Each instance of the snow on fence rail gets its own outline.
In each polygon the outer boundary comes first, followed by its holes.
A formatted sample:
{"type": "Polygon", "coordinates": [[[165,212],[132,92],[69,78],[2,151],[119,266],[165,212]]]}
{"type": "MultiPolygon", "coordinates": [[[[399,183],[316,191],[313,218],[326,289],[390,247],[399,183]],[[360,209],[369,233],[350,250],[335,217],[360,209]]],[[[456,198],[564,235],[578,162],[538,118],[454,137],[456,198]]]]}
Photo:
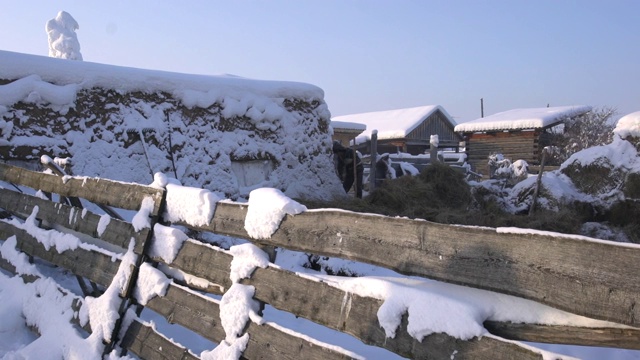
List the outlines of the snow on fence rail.
{"type": "MultiPolygon", "coordinates": [[[[197,230],[244,238],[257,244],[358,261],[386,267],[407,275],[418,276],[519,296],[577,314],[636,327],[640,325],[640,310],[636,303],[640,296],[637,268],[640,249],[578,238],[472,227],[444,225],[421,221],[332,210],[309,211],[293,216],[286,216],[270,239],[252,240],[245,228],[248,204],[219,202],[210,224],[198,226],[179,224],[197,230]]],[[[202,291],[220,295],[232,288],[231,266],[234,256],[227,251],[191,239],[185,240],[173,260],[148,252],[154,226],[164,205],[164,189],[99,179],[63,178],[0,164],[0,180],[68,197],[80,197],[98,203],[124,209],[139,210],[145,198],[153,198],[153,205],[148,205],[148,227],[111,219],[106,225],[102,217],[89,211],[0,188],[0,207],[20,218],[34,216],[45,226],[61,226],[101,241],[124,252],[129,239],[134,239],[133,252],[141,256],[130,279],[131,284],[143,262],[162,263],[188,274],[207,280],[212,286],[194,289],[171,282],[163,295],[151,298],[144,306],[165,317],[169,322],[178,324],[216,343],[222,343],[227,336],[221,322],[219,301],[199,295],[202,291]]],[[[442,333],[432,334],[419,341],[408,334],[406,313],[394,338],[388,338],[379,323],[378,312],[383,300],[353,294],[274,266],[257,267],[249,277],[238,282],[255,288],[254,299],[335,330],[350,334],[368,344],[380,347],[410,358],[454,358],[493,359],[499,358],[542,359],[541,352],[492,336],[485,336],[465,341],[442,333]]],[[[42,240],[13,223],[0,221],[0,240],[16,235],[18,250],[69,270],[78,276],[103,286],[109,286],[116,277],[121,261],[108,254],[86,246],[59,252],[44,246],[42,240]]],[[[633,328],[591,328],[493,322],[484,323],[487,329],[506,339],[640,349],[640,330],[633,328]]],[[[251,320],[244,330],[250,337],[242,355],[246,358],[309,359],[344,359],[358,356],[309,339],[270,323],[258,324],[251,320]]],[[[146,359],[199,358],[136,319],[128,328],[119,345],[146,359]]],[[[130,298],[131,305],[139,308],[129,289],[120,291],[121,296],[130,298]]],[[[1,266],[16,271],[12,264],[3,259],[1,266]]]]}

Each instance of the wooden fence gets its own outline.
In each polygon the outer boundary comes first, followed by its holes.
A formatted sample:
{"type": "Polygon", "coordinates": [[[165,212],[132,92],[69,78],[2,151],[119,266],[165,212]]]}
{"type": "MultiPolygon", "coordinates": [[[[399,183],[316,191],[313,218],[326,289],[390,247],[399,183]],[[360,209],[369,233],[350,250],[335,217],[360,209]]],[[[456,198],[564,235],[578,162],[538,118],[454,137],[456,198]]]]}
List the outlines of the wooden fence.
{"type": "MultiPolygon", "coordinates": [[[[214,216],[209,225],[197,227],[179,224],[193,229],[247,239],[259,246],[277,247],[314,254],[353,260],[385,267],[406,275],[423,277],[522,297],[576,314],[626,325],[631,327],[592,328],[487,322],[485,328],[504,339],[555,343],[640,349],[640,295],[639,248],[612,243],[534,234],[499,233],[495,229],[437,224],[431,222],[330,210],[309,211],[295,216],[286,216],[270,239],[252,240],[243,227],[248,208],[245,204],[222,202],[217,204],[214,216]]],[[[542,355],[528,347],[488,336],[465,341],[440,333],[427,336],[421,342],[408,335],[406,313],[394,338],[387,338],[378,321],[377,313],[383,301],[346,292],[321,282],[313,281],[277,267],[256,268],[250,278],[239,281],[255,287],[254,298],[277,309],[358,338],[364,343],[387,349],[403,357],[419,359],[447,359],[455,352],[455,359],[542,359],[542,355]],[[348,312],[341,311],[346,298],[352,306],[348,312]]],[[[14,189],[0,189],[0,208],[21,219],[29,216],[36,205],[39,209],[37,216],[43,227],[56,225],[94,238],[125,250],[130,238],[135,239],[134,252],[139,255],[139,262],[164,263],[162,258],[148,256],[153,226],[136,232],[130,222],[112,219],[104,231],[97,231],[101,216],[68,204],[62,204],[14,191],[19,187],[27,187],[71,199],[82,198],[105,207],[138,210],[145,196],[154,200],[149,222],[160,222],[165,201],[163,189],[108,180],[52,175],[0,164],[0,181],[19,185],[14,189]]],[[[165,295],[152,298],[145,307],[217,344],[226,338],[221,323],[218,303],[193,291],[221,294],[231,286],[230,267],[233,255],[193,239],[185,241],[174,260],[166,265],[218,285],[192,289],[172,282],[165,295]]],[[[84,280],[104,287],[110,284],[120,264],[104,253],[79,248],[62,252],[48,251],[32,234],[0,220],[0,241],[15,234],[19,251],[65,268],[84,280]]],[[[245,331],[251,336],[242,357],[248,359],[343,359],[351,357],[331,347],[325,347],[276,326],[250,322],[245,331]]],[[[154,329],[135,320],[119,344],[144,359],[198,359],[197,355],[168,340],[154,329]]],[[[120,294],[129,305],[137,306],[129,288],[120,294]]],[[[12,265],[3,260],[0,264],[12,271],[12,265]]]]}

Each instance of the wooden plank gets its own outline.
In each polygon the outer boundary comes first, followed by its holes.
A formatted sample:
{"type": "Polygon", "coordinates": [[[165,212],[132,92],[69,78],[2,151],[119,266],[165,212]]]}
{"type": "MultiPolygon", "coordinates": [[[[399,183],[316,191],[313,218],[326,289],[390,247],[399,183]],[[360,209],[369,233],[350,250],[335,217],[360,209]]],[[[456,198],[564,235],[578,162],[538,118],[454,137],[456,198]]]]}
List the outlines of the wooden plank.
{"type": "Polygon", "coordinates": [[[219,307],[218,303],[212,300],[188,291],[182,287],[170,284],[165,295],[152,298],[146,305],[147,308],[152,310],[161,315],[170,323],[180,325],[214,342],[219,342],[225,339],[225,333],[222,327],[219,315],[219,307]]]}
{"type": "Polygon", "coordinates": [[[355,358],[338,351],[290,334],[277,328],[273,327],[268,324],[260,325],[251,322],[248,327],[247,332],[250,336],[249,341],[243,355],[248,359],[298,360],[299,359],[311,360],[340,359],[353,359],[355,358]]]}
{"type": "MultiPolygon", "coordinates": [[[[532,234],[514,234],[496,233],[496,229],[439,224],[423,221],[363,214],[344,211],[318,210],[284,218],[279,229],[268,239],[251,241],[262,244],[321,255],[344,258],[385,267],[410,276],[421,276],[457,284],[499,292],[532,300],[583,316],[640,327],[640,306],[636,306],[640,293],[640,275],[637,271],[640,249],[606,242],[585,241],[580,239],[532,234]],[[607,262],[601,259],[616,259],[607,262]]],[[[247,207],[243,204],[219,203],[211,224],[198,229],[252,240],[243,228],[247,207]]]]}
{"type": "Polygon", "coordinates": [[[193,354],[187,349],[174,343],[155,331],[153,328],[136,320],[130,325],[125,334],[122,341],[121,346],[129,350],[141,358],[147,360],[196,360],[200,358],[193,354]]]}
{"type": "Polygon", "coordinates": [[[502,148],[523,149],[530,149],[534,147],[532,146],[538,145],[533,142],[529,141],[528,142],[522,141],[503,141],[499,142],[475,142],[468,144],[467,149],[475,149],[479,150],[486,149],[502,148]]]}
{"type": "MultiPolygon", "coordinates": [[[[195,332],[212,341],[219,343],[226,337],[219,315],[220,311],[218,303],[208,298],[190,292],[181,287],[171,284],[164,296],[151,299],[145,306],[165,317],[169,323],[175,323],[195,332]]],[[[244,353],[244,357],[252,359],[347,359],[344,354],[308,341],[304,339],[282,331],[268,324],[258,325],[251,323],[247,331],[250,335],[250,340],[244,353]]]]}
{"type": "MultiPolygon", "coordinates": [[[[258,268],[250,279],[243,280],[242,284],[253,285],[256,289],[255,298],[265,302],[278,309],[290,312],[328,327],[354,336],[367,344],[384,348],[403,356],[411,358],[438,358],[447,352],[441,348],[451,346],[459,351],[457,356],[472,358],[485,358],[477,354],[478,348],[486,349],[489,354],[518,352],[522,351],[500,343],[494,343],[489,338],[473,339],[473,345],[442,334],[434,337],[428,336],[421,343],[406,333],[406,321],[401,325],[394,339],[387,338],[378,323],[377,312],[382,304],[381,300],[350,294],[320,282],[315,282],[298,276],[293,273],[274,268],[258,268]],[[347,309],[343,304],[351,304],[347,309]]],[[[560,344],[591,345],[636,349],[639,345],[640,329],[599,328],[601,329],[577,328],[568,326],[557,327],[558,332],[553,331],[548,334],[543,333],[543,329],[555,330],[554,327],[535,325],[521,325],[539,331],[523,333],[512,323],[488,322],[498,335],[509,339],[536,342],[550,342],[560,344]],[[561,328],[570,330],[563,335],[561,328]]]]}
{"type": "MultiPolygon", "coordinates": [[[[41,163],[54,173],[55,175],[60,176],[68,176],[68,174],[53,161],[49,162],[43,162],[41,159],[41,163]]],[[[125,220],[121,216],[110,207],[105,205],[99,204],[95,204],[99,207],[107,214],[111,216],[112,218],[120,220],[125,220]]],[[[75,207],[82,208],[83,207],[79,199],[75,197],[71,197],[67,200],[69,200],[71,205],[75,207]]]]}
{"type": "Polygon", "coordinates": [[[0,189],[0,208],[11,209],[11,212],[20,216],[25,217],[30,216],[35,206],[39,208],[36,218],[52,224],[57,224],[71,230],[76,231],[107,242],[117,246],[125,250],[127,249],[131,238],[135,238],[135,245],[134,252],[141,254],[143,241],[147,238],[150,228],[143,228],[138,234],[130,223],[112,218],[107,225],[102,235],[98,235],[98,227],[101,217],[87,210],[74,207],[63,204],[54,203],[50,201],[4,189],[0,189]]]}
{"type": "Polygon", "coordinates": [[[564,344],[587,346],[607,347],[640,350],[640,329],[632,328],[589,328],[566,326],[557,326],[530,324],[523,324],[504,322],[487,321],[483,324],[487,330],[493,334],[511,340],[528,341],[541,343],[564,344]]]}
{"type": "Polygon", "coordinates": [[[14,183],[67,197],[80,197],[96,203],[131,210],[139,210],[144,197],[151,197],[154,202],[153,216],[158,213],[164,190],[136,184],[130,184],[106,179],[83,177],[59,177],[55,175],[36,172],[0,163],[0,180],[14,183]]]}
{"type": "Polygon", "coordinates": [[[69,270],[76,275],[86,278],[99,284],[108,285],[117,271],[119,262],[112,261],[111,256],[104,254],[79,248],[72,250],[68,250],[60,254],[55,250],[49,251],[32,236],[23,230],[4,222],[0,222],[0,239],[6,239],[14,234],[17,239],[17,249],[29,255],[37,257],[69,270]]]}
{"type": "MultiPolygon", "coordinates": [[[[350,294],[326,284],[301,277],[292,272],[276,268],[269,267],[264,269],[258,267],[249,279],[243,279],[240,283],[255,286],[254,299],[267,303],[277,309],[289,312],[335,330],[352,335],[367,344],[384,348],[410,358],[439,357],[449,347],[467,350],[458,350],[460,355],[477,356],[479,347],[489,354],[497,352],[520,353],[521,349],[494,342],[487,344],[488,338],[477,339],[478,344],[468,345],[452,337],[441,335],[426,338],[422,343],[410,336],[406,331],[406,321],[393,339],[388,338],[378,323],[377,312],[382,304],[381,300],[350,294]],[[487,350],[493,346],[493,352],[487,350]],[[347,309],[344,304],[350,304],[347,309]]],[[[230,266],[232,255],[193,241],[187,241],[178,254],[172,266],[189,273],[198,272],[200,277],[229,287],[230,266]],[[212,265],[215,271],[203,272],[212,265]],[[199,258],[194,258],[193,254],[200,254],[199,258]],[[198,261],[204,259],[204,264],[198,261]]],[[[153,309],[172,319],[181,318],[159,309],[153,309]]],[[[194,331],[203,326],[197,324],[199,320],[194,318],[193,323],[185,326],[194,326],[194,331]]],[[[176,305],[164,306],[174,310],[176,305]]],[[[207,324],[216,322],[208,319],[207,324]]],[[[263,349],[262,351],[277,351],[275,350],[263,349]]],[[[159,258],[154,260],[163,261],[159,258]]]]}
{"type": "Polygon", "coordinates": [[[472,133],[467,135],[469,139],[469,142],[472,142],[484,140],[490,140],[510,138],[533,138],[537,137],[537,133],[533,131],[518,131],[514,132],[502,131],[496,132],[472,133]]]}
{"type": "MultiPolygon", "coordinates": [[[[233,257],[223,252],[215,250],[197,241],[191,240],[186,240],[173,262],[169,265],[197,277],[203,278],[222,287],[224,293],[232,284],[230,278],[230,267],[233,257]]],[[[163,258],[157,257],[153,261],[164,262],[163,258]]]]}

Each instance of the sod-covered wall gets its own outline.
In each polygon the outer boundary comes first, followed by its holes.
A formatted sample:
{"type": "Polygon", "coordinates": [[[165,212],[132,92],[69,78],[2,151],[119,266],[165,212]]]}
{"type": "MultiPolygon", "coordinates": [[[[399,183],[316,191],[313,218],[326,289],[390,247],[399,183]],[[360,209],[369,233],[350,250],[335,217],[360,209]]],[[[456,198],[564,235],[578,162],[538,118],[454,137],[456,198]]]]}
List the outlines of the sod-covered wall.
{"type": "Polygon", "coordinates": [[[333,170],[329,124],[330,115],[321,90],[308,84],[259,81],[227,76],[215,77],[167,73],[0,52],[0,155],[3,160],[38,160],[41,155],[71,158],[73,174],[150,184],[156,171],[175,177],[186,185],[217,191],[233,199],[246,198],[251,190],[260,187],[276,187],[292,197],[311,198],[328,198],[345,195],[333,170]],[[31,69],[24,65],[25,61],[32,64],[31,69]]]}

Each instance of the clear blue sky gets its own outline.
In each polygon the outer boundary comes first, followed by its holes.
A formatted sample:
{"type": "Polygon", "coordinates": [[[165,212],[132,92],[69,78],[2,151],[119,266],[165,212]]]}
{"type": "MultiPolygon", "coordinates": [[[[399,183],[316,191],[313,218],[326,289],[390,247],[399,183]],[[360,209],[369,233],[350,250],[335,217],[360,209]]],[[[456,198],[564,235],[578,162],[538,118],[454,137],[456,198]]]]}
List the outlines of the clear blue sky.
{"type": "Polygon", "coordinates": [[[339,115],[426,105],[442,105],[459,123],[480,117],[480,98],[484,98],[485,115],[516,108],[573,105],[611,106],[617,108],[621,115],[640,110],[640,0],[442,0],[314,0],[158,1],[142,0],[120,1],[0,1],[0,49],[47,56],[48,48],[45,23],[61,10],[69,12],[81,26],[77,33],[84,61],[197,74],[232,74],[257,79],[299,81],[314,84],[324,89],[326,101],[333,115],[339,115]]]}

